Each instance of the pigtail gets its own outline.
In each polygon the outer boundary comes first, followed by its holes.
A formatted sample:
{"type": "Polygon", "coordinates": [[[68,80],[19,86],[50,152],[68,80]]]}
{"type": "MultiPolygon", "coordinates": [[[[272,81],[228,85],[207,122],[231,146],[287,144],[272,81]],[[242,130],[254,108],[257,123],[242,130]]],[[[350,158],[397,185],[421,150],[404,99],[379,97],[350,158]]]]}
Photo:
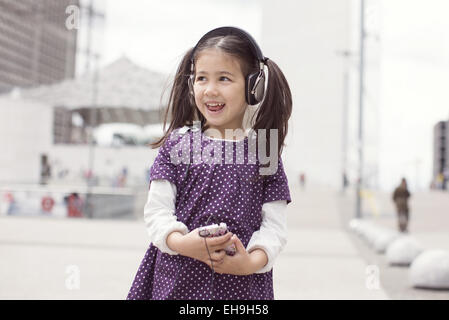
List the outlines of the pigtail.
{"type": "Polygon", "coordinates": [[[196,111],[196,108],[194,104],[192,106],[192,100],[189,92],[188,79],[190,75],[190,56],[193,48],[186,52],[178,68],[174,78],[173,85],[170,92],[168,104],[165,110],[165,114],[163,124],[164,135],[157,141],[150,144],[152,149],[160,147],[175,129],[187,125],[192,125],[196,111]],[[168,129],[166,130],[167,122],[170,122],[168,129]]]}
{"type": "Polygon", "coordinates": [[[268,155],[270,154],[269,145],[269,135],[270,129],[278,129],[278,155],[281,156],[282,150],[284,145],[284,141],[288,131],[288,121],[291,115],[292,109],[292,95],[287,81],[284,75],[276,63],[271,59],[267,61],[268,75],[268,82],[264,99],[258,109],[260,109],[252,117],[256,116],[255,122],[252,128],[256,132],[260,129],[266,129],[267,138],[266,139],[268,155]]]}

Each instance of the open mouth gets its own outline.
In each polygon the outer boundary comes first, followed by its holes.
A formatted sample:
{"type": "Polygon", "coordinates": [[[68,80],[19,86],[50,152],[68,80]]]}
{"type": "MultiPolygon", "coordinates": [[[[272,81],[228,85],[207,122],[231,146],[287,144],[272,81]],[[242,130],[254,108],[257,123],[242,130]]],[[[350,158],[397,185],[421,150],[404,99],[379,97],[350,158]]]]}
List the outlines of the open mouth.
{"type": "Polygon", "coordinates": [[[207,103],[205,104],[209,112],[210,111],[212,113],[217,113],[221,111],[225,106],[225,104],[223,103],[207,103]]]}

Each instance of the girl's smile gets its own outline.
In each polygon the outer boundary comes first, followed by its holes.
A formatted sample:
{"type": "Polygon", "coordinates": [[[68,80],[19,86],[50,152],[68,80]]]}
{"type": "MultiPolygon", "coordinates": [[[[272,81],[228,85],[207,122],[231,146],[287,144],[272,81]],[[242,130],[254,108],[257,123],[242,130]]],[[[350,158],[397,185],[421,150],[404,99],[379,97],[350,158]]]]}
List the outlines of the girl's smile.
{"type": "Polygon", "coordinates": [[[205,104],[208,111],[210,113],[213,115],[218,114],[222,112],[226,104],[224,103],[217,102],[213,101],[209,101],[205,103],[205,104]]]}
{"type": "Polygon", "coordinates": [[[194,85],[195,102],[199,110],[206,119],[209,127],[220,131],[223,138],[225,129],[241,129],[245,112],[247,106],[244,93],[245,87],[245,80],[240,67],[239,61],[230,55],[216,49],[206,49],[200,53],[196,63],[196,71],[194,85]]]}

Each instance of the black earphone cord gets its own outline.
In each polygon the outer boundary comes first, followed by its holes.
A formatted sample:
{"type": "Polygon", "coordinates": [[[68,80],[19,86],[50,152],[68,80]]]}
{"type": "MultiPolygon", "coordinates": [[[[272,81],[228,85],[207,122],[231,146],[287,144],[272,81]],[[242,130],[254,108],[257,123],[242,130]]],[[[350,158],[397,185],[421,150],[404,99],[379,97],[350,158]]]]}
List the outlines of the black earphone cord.
{"type": "Polygon", "coordinates": [[[210,294],[211,298],[212,299],[214,291],[214,279],[215,271],[213,266],[213,262],[211,256],[207,243],[206,239],[208,239],[205,236],[204,240],[207,251],[210,259],[212,271],[211,275],[211,279],[210,283],[211,290],[210,294]]]}
{"type": "MultiPolygon", "coordinates": [[[[215,272],[211,255],[209,248],[207,244],[207,237],[204,237],[204,242],[210,259],[212,272],[211,275],[210,287],[211,289],[210,295],[211,299],[213,298],[214,294],[214,280],[215,272]]],[[[206,225],[209,225],[209,220],[214,216],[211,214],[208,219],[206,223],[206,225]]]]}
{"type": "MultiPolygon", "coordinates": [[[[211,298],[212,300],[214,289],[214,278],[215,272],[211,255],[209,248],[207,244],[207,237],[204,237],[204,242],[210,259],[212,271],[211,276],[211,298]]],[[[183,183],[186,180],[190,166],[190,161],[187,165],[186,171],[183,179],[183,183]]],[[[205,225],[209,225],[209,223],[210,219],[214,216],[213,215],[212,213],[207,220],[205,225]]],[[[192,154],[193,153],[189,154],[192,155],[192,154]]]]}

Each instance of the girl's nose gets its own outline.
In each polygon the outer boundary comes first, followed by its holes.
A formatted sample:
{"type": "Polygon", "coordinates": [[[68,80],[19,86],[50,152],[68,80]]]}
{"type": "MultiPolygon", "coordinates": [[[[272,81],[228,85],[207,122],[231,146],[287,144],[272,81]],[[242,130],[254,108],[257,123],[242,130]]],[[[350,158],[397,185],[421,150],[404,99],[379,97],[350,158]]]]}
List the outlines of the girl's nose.
{"type": "Polygon", "coordinates": [[[218,94],[218,89],[217,91],[216,85],[211,82],[211,83],[208,84],[204,92],[205,95],[208,96],[217,96],[218,94]]]}

